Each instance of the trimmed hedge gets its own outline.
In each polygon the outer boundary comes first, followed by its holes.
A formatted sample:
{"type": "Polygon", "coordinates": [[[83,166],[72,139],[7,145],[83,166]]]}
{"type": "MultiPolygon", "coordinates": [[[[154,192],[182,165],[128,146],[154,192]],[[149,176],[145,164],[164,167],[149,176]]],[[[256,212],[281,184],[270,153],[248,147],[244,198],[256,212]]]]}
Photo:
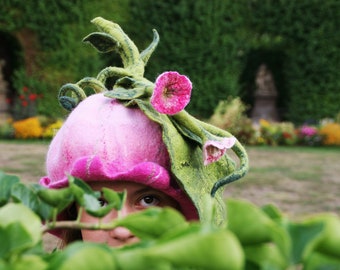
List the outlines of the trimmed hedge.
{"type": "Polygon", "coordinates": [[[340,67],[340,36],[336,34],[339,27],[340,2],[336,0],[323,1],[319,0],[281,1],[269,0],[265,1],[199,0],[179,0],[159,1],[146,0],[134,2],[131,6],[131,34],[146,44],[145,37],[151,38],[151,29],[155,28],[160,32],[161,42],[148,71],[151,77],[164,70],[177,70],[188,75],[194,83],[193,99],[188,109],[195,114],[204,117],[210,116],[218,101],[230,95],[241,95],[247,103],[253,104],[254,78],[258,65],[265,62],[273,72],[279,93],[278,105],[283,119],[298,123],[317,120],[326,117],[333,117],[339,110],[340,93],[339,89],[340,81],[338,74],[340,67]]]}
{"type": "MultiPolygon", "coordinates": [[[[279,94],[278,104],[282,119],[299,124],[307,121],[311,122],[327,117],[332,117],[339,112],[340,90],[340,79],[338,75],[340,68],[340,36],[336,34],[340,26],[338,15],[340,11],[340,2],[336,0],[301,0],[297,1],[285,0],[280,1],[272,0],[238,0],[174,0],[162,1],[104,0],[95,2],[83,0],[36,1],[4,0],[0,13],[0,31],[14,33],[24,28],[32,29],[39,40],[39,59],[36,59],[34,74],[29,74],[37,82],[43,82],[41,89],[37,89],[37,93],[44,92],[47,101],[42,102],[38,110],[42,113],[53,114],[56,90],[64,83],[76,81],[85,76],[95,76],[104,65],[116,65],[118,58],[106,55],[100,58],[93,48],[81,45],[82,38],[94,29],[89,22],[93,17],[100,16],[119,23],[133,39],[141,50],[148,46],[152,39],[152,29],[156,28],[160,35],[161,41],[146,70],[146,77],[153,81],[159,73],[168,70],[176,70],[189,76],[194,84],[193,98],[188,108],[190,112],[199,117],[208,118],[220,100],[224,100],[229,96],[241,96],[246,103],[253,104],[254,78],[258,65],[265,62],[272,70],[279,94]]],[[[20,89],[27,78],[15,78],[16,88],[20,89]]],[[[38,87],[39,83],[32,83],[32,87],[38,87]]]]}
{"type": "Polygon", "coordinates": [[[320,0],[311,0],[287,1],[252,1],[251,14],[251,23],[255,32],[268,35],[273,39],[277,38],[281,39],[281,47],[284,51],[286,56],[284,68],[283,70],[286,83],[286,96],[288,97],[285,105],[287,110],[286,118],[298,124],[305,121],[313,121],[328,117],[333,117],[339,112],[340,90],[339,92],[340,80],[339,74],[340,66],[340,37],[337,33],[340,26],[339,13],[340,15],[340,2],[335,0],[322,1],[320,0]]]}
{"type": "Polygon", "coordinates": [[[30,73],[26,72],[23,61],[23,58],[19,59],[22,63],[17,68],[12,77],[12,86],[18,94],[24,85],[39,94],[44,93],[44,100],[38,104],[38,112],[45,115],[58,117],[61,113],[61,108],[56,101],[56,97],[59,87],[65,83],[77,81],[85,76],[96,76],[99,71],[104,67],[105,62],[92,47],[82,44],[82,39],[95,28],[90,22],[95,16],[111,17],[117,21],[124,21],[128,0],[117,0],[113,3],[109,0],[104,0],[95,2],[83,0],[60,0],[44,1],[4,0],[0,10],[0,31],[12,36],[23,30],[28,30],[35,36],[33,37],[37,42],[37,46],[34,53],[37,57],[32,59],[30,65],[32,69],[30,73]]]}

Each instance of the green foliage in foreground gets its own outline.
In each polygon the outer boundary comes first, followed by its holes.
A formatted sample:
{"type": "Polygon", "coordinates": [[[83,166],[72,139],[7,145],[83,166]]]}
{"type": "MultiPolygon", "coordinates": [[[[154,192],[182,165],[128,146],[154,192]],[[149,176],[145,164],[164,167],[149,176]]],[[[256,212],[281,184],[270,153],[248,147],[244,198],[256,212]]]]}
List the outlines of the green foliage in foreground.
{"type": "MultiPolygon", "coordinates": [[[[105,224],[88,224],[77,221],[57,221],[56,217],[58,213],[74,202],[93,216],[101,217],[113,209],[119,210],[125,198],[125,193],[117,193],[107,189],[103,189],[103,196],[108,202],[107,206],[101,207],[98,202],[99,192],[94,192],[81,180],[70,177],[70,186],[59,190],[49,190],[36,185],[24,185],[17,177],[0,172],[0,269],[34,269],[38,270],[61,269],[225,269],[285,269],[292,267],[307,269],[340,269],[340,218],[330,213],[318,214],[297,222],[290,220],[271,205],[259,208],[249,202],[231,199],[226,202],[228,223],[227,228],[217,228],[208,223],[187,222],[178,212],[169,208],[151,208],[105,224]],[[112,248],[103,244],[79,242],[73,243],[63,250],[58,250],[51,253],[45,252],[42,247],[42,235],[52,229],[65,228],[110,229],[118,226],[125,226],[141,239],[140,243],[120,248],[112,248]]],[[[214,207],[210,198],[206,198],[206,210],[214,215],[214,207]]]]}

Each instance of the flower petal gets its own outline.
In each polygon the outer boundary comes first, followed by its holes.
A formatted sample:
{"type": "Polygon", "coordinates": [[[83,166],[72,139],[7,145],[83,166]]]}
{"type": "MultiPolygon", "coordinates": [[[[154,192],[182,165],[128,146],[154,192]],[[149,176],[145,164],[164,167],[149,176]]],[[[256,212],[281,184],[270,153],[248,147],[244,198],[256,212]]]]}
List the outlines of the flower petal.
{"type": "Polygon", "coordinates": [[[217,161],[225,154],[227,149],[232,148],[236,141],[236,137],[231,137],[229,138],[224,138],[220,141],[212,140],[207,141],[204,145],[203,148],[204,161],[204,165],[208,165],[209,164],[217,161]]]}
{"type": "Polygon", "coordinates": [[[158,112],[170,115],[173,115],[181,111],[186,107],[190,100],[191,92],[192,88],[192,84],[188,77],[185,76],[173,71],[169,71],[163,73],[156,79],[154,91],[151,97],[150,101],[152,105],[158,112]]]}

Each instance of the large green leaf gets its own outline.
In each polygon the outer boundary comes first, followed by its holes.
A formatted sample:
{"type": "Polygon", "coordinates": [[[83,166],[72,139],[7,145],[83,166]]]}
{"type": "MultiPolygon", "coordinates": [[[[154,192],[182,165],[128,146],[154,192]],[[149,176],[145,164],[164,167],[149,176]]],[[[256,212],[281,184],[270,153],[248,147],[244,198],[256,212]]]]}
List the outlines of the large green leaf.
{"type": "Polygon", "coordinates": [[[198,231],[194,230],[193,232],[185,234],[180,237],[167,241],[163,241],[159,244],[143,250],[143,255],[151,260],[155,258],[170,262],[174,269],[180,268],[199,269],[221,269],[225,270],[232,269],[243,269],[244,261],[244,255],[240,243],[232,233],[226,230],[208,231],[204,229],[198,231]]]}
{"type": "Polygon", "coordinates": [[[46,188],[40,189],[37,192],[37,196],[42,200],[53,207],[57,208],[59,212],[66,208],[68,206],[73,202],[74,198],[70,188],[66,187],[67,188],[57,189],[50,189],[46,188]]]}
{"type": "Polygon", "coordinates": [[[24,255],[20,257],[12,263],[11,264],[11,270],[25,270],[29,269],[40,270],[46,270],[48,266],[46,262],[44,261],[43,257],[37,255],[33,255],[27,254],[29,255],[24,255]]]}
{"type": "Polygon", "coordinates": [[[319,237],[323,231],[324,227],[323,223],[312,223],[308,224],[304,223],[296,223],[291,222],[287,226],[288,231],[290,235],[292,242],[291,261],[294,265],[302,262],[304,258],[308,255],[313,248],[315,244],[319,239],[319,237]]]}
{"type": "Polygon", "coordinates": [[[314,249],[319,252],[340,258],[340,217],[334,213],[322,213],[316,214],[305,219],[304,223],[308,225],[319,224],[323,224],[324,228],[322,233],[320,237],[315,245],[314,249]]]}
{"type": "MultiPolygon", "coordinates": [[[[111,250],[108,246],[94,243],[84,242],[77,242],[70,245],[62,252],[58,253],[53,257],[49,263],[48,270],[73,270],[77,269],[86,270],[97,270],[118,269],[115,264],[114,256],[111,250]]],[[[132,260],[134,258],[129,258],[132,260]]]]}
{"type": "Polygon", "coordinates": [[[261,210],[261,209],[247,201],[238,200],[232,199],[227,199],[226,203],[227,207],[227,211],[228,229],[235,233],[243,245],[247,245],[258,244],[266,242],[269,242],[273,240],[271,231],[272,227],[278,226],[261,210]]]}
{"type": "Polygon", "coordinates": [[[0,230],[1,244],[1,251],[4,255],[7,252],[12,252],[16,251],[18,252],[25,249],[36,246],[41,240],[42,235],[41,228],[41,221],[39,217],[27,207],[21,204],[10,203],[0,208],[0,224],[1,232],[0,230]]]}
{"type": "Polygon", "coordinates": [[[283,270],[287,269],[288,262],[278,247],[275,243],[263,243],[251,245],[244,247],[245,257],[246,255],[246,260],[251,262],[257,266],[259,270],[283,270]]]}
{"type": "Polygon", "coordinates": [[[13,185],[12,188],[11,192],[11,196],[15,202],[19,202],[28,207],[43,219],[47,219],[51,217],[52,210],[51,206],[43,202],[37,195],[38,190],[43,187],[36,186],[38,185],[33,185],[29,186],[19,182],[13,185]]]}
{"type": "Polygon", "coordinates": [[[96,217],[102,217],[106,215],[112,210],[114,209],[119,210],[121,209],[125,201],[126,196],[126,192],[115,192],[114,190],[107,188],[103,188],[102,191],[102,195],[105,200],[106,200],[107,204],[106,206],[102,206],[97,202],[93,202],[91,206],[90,204],[92,200],[90,197],[88,203],[86,203],[86,205],[90,206],[85,208],[88,213],[96,217]]]}
{"type": "Polygon", "coordinates": [[[0,171],[0,207],[7,203],[9,201],[11,193],[11,189],[13,185],[19,182],[19,178],[16,176],[5,174],[4,172],[0,171]]]}
{"type": "Polygon", "coordinates": [[[4,228],[0,228],[1,233],[0,234],[2,245],[0,249],[0,256],[4,258],[10,258],[12,254],[13,256],[35,245],[34,240],[32,236],[26,229],[23,224],[19,222],[14,222],[16,223],[11,223],[4,228]]]}
{"type": "Polygon", "coordinates": [[[317,252],[312,252],[308,257],[304,263],[304,270],[336,270],[340,269],[340,258],[336,256],[333,256],[324,254],[317,252]]]}
{"type": "Polygon", "coordinates": [[[132,231],[133,233],[141,239],[156,239],[167,233],[172,230],[176,229],[178,227],[184,227],[188,225],[185,219],[180,213],[175,210],[171,208],[160,208],[152,207],[154,208],[149,208],[144,211],[134,213],[129,215],[122,219],[117,221],[117,225],[125,227],[132,231]]]}

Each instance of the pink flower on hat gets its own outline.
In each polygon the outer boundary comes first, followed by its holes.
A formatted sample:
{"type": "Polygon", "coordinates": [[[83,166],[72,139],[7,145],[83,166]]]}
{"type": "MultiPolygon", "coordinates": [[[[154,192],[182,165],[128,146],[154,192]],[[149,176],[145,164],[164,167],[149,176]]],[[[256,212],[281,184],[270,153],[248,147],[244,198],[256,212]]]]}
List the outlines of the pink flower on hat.
{"type": "Polygon", "coordinates": [[[214,162],[219,160],[226,152],[226,150],[230,148],[234,145],[236,141],[236,137],[231,137],[229,138],[222,138],[222,140],[218,141],[214,140],[210,140],[205,143],[203,147],[204,162],[204,166],[214,162]]]}
{"type": "Polygon", "coordinates": [[[151,97],[151,104],[158,112],[170,115],[173,115],[183,110],[190,101],[191,92],[192,88],[192,84],[188,77],[185,76],[173,71],[168,71],[170,72],[165,72],[158,76],[155,83],[155,88],[153,93],[151,97]]]}

